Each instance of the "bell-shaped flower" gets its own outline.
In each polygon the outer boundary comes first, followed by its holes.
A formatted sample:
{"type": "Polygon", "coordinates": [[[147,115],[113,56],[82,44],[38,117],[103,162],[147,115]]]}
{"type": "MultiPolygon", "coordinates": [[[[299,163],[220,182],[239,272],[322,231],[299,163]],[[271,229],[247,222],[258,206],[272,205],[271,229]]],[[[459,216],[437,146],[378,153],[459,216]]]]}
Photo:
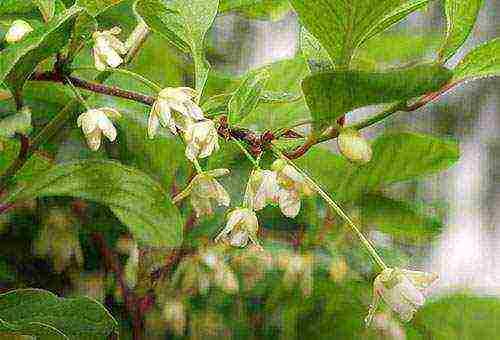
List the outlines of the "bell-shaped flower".
{"type": "Polygon", "coordinates": [[[179,201],[190,195],[190,200],[197,217],[204,215],[211,215],[213,212],[211,202],[211,200],[215,200],[219,206],[224,206],[228,207],[230,203],[230,196],[221,184],[215,178],[229,174],[229,169],[215,169],[197,174],[190,183],[187,188],[177,195],[174,199],[174,201],[179,201]]]}
{"type": "Polygon", "coordinates": [[[418,309],[424,305],[425,301],[424,290],[437,280],[437,275],[430,273],[398,269],[388,268],[382,271],[376,278],[374,282],[374,293],[372,305],[370,307],[369,313],[365,320],[368,326],[370,324],[377,309],[379,303],[381,298],[394,312],[398,314],[401,319],[406,322],[411,320],[418,309]]]}
{"type": "Polygon", "coordinates": [[[106,67],[115,68],[123,63],[123,58],[120,56],[126,54],[127,50],[124,43],[119,40],[116,35],[120,34],[121,30],[119,27],[113,27],[112,29],[103,31],[97,31],[93,33],[94,44],[93,49],[94,60],[96,69],[100,71],[105,71],[106,67]]]}
{"type": "Polygon", "coordinates": [[[186,131],[189,125],[197,121],[203,120],[204,116],[202,110],[193,100],[198,94],[194,89],[187,87],[170,88],[169,87],[160,91],[156,100],[153,104],[149,117],[148,124],[148,135],[152,139],[158,132],[160,125],[164,127],[168,127],[173,134],[177,134],[177,130],[186,131]]]}
{"type": "Polygon", "coordinates": [[[295,286],[299,286],[305,296],[312,294],[313,280],[313,257],[310,255],[304,254],[306,255],[285,252],[287,253],[281,253],[278,259],[278,267],[284,271],[283,280],[284,285],[290,289],[295,286]]]}
{"type": "Polygon", "coordinates": [[[212,120],[204,120],[202,121],[196,122],[189,125],[184,135],[185,141],[187,145],[185,152],[186,157],[193,162],[197,158],[204,158],[210,156],[215,151],[219,150],[218,133],[212,120]]]}
{"type": "Polygon", "coordinates": [[[27,22],[23,20],[15,20],[7,32],[5,36],[5,41],[8,43],[15,43],[22,40],[26,35],[33,31],[33,29],[31,25],[27,22]]]}
{"type": "Polygon", "coordinates": [[[337,143],[340,151],[346,158],[353,162],[364,164],[370,161],[372,156],[372,151],[371,147],[368,142],[364,139],[358,131],[350,129],[343,129],[340,133],[337,139],[337,143]]]}
{"type": "Polygon", "coordinates": [[[112,122],[111,119],[115,119],[121,116],[119,112],[113,108],[103,107],[105,108],[91,109],[83,113],[78,117],[77,122],[78,127],[81,127],[87,141],[88,146],[94,151],[98,150],[101,144],[102,134],[104,134],[111,142],[115,140],[117,135],[117,131],[112,122]]]}
{"type": "Polygon", "coordinates": [[[293,218],[297,216],[300,210],[301,202],[301,197],[314,195],[314,191],[307,182],[305,177],[301,174],[293,167],[285,162],[284,160],[278,159],[273,163],[272,168],[276,173],[278,185],[280,187],[278,195],[279,206],[283,214],[288,217],[293,218]]]}
{"type": "Polygon", "coordinates": [[[225,227],[218,235],[215,240],[217,242],[221,240],[228,241],[231,246],[238,247],[245,247],[250,240],[254,244],[259,245],[257,238],[257,233],[259,226],[257,217],[253,211],[247,208],[236,208],[228,214],[228,220],[225,227]]]}
{"type": "Polygon", "coordinates": [[[272,203],[277,204],[279,199],[279,188],[276,173],[272,171],[268,170],[254,169],[251,174],[247,184],[244,199],[245,205],[252,208],[256,211],[263,209],[267,204],[272,203]]]}

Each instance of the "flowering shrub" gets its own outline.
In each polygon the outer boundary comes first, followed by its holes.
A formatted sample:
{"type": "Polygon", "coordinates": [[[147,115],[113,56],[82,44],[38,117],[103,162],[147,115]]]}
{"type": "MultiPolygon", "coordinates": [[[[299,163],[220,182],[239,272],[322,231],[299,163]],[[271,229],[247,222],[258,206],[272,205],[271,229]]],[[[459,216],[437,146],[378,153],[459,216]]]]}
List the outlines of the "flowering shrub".
{"type": "MultiPolygon", "coordinates": [[[[438,279],[434,274],[406,269],[402,257],[369,240],[369,232],[378,228],[389,236],[406,238],[409,219],[420,241],[428,242],[439,233],[440,223],[409,205],[384,196],[378,188],[445,170],[459,160],[457,141],[419,133],[397,131],[366,140],[362,131],[400,113],[411,114],[466,81],[498,75],[500,46],[498,38],[476,47],[452,69],[448,63],[469,36],[482,1],[445,0],[447,30],[435,58],[395,69],[370,59],[367,44],[383,37],[389,28],[429,4],[428,0],[307,1],[159,0],[81,0],[7,1],[0,5],[0,15],[10,19],[0,49],[0,197],[1,231],[7,239],[25,228],[16,221],[16,213],[41,217],[23,241],[33,245],[32,256],[75,287],[90,297],[60,298],[45,290],[25,289],[32,281],[11,280],[4,285],[9,291],[0,296],[0,332],[44,338],[113,338],[119,332],[131,332],[134,339],[163,338],[165,333],[195,338],[218,337],[319,337],[331,327],[347,338],[371,336],[379,329],[396,337],[406,334],[399,321],[411,321],[425,304],[427,290],[438,279]],[[241,77],[220,75],[207,51],[214,19],[229,12],[261,19],[275,19],[293,10],[301,23],[300,50],[295,57],[251,70],[241,77]],[[381,110],[364,119],[352,121],[351,111],[373,105],[381,110]],[[336,139],[339,152],[319,144],[336,139]],[[382,215],[386,212],[401,217],[396,223],[382,215]]],[[[58,294],[67,293],[56,284],[58,294]]]]}

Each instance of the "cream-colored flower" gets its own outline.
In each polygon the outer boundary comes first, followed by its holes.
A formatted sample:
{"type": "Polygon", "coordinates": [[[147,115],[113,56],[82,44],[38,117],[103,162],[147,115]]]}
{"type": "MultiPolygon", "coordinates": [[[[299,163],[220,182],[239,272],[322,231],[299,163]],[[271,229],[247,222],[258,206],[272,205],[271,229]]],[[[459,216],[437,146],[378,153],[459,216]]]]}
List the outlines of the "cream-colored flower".
{"type": "Polygon", "coordinates": [[[227,240],[233,247],[245,247],[250,240],[254,244],[259,245],[257,238],[257,233],[259,226],[257,217],[252,210],[245,208],[237,208],[228,214],[228,220],[225,227],[218,235],[214,241],[227,240]]]}
{"type": "Polygon", "coordinates": [[[279,185],[278,199],[280,208],[283,214],[288,217],[293,218],[297,216],[300,210],[301,202],[301,197],[314,195],[314,190],[307,183],[306,178],[294,168],[283,160],[279,159],[273,163],[272,168],[276,173],[278,185],[279,185]]]}
{"type": "Polygon", "coordinates": [[[215,151],[219,150],[218,137],[218,133],[212,120],[204,120],[189,125],[184,136],[187,145],[185,152],[186,157],[193,162],[197,158],[204,158],[210,156],[215,151]]]}
{"type": "Polygon", "coordinates": [[[78,117],[77,122],[78,127],[81,127],[84,134],[87,140],[88,146],[94,151],[98,150],[101,144],[102,134],[104,134],[110,141],[114,141],[116,139],[117,133],[116,129],[110,119],[115,119],[121,116],[119,112],[112,108],[103,107],[105,108],[92,109],[83,113],[78,117]]]}
{"type": "Polygon", "coordinates": [[[294,254],[296,253],[282,253],[278,259],[278,267],[284,271],[283,280],[284,285],[290,289],[297,285],[299,286],[305,296],[312,294],[313,282],[313,257],[310,255],[294,254]]]}
{"type": "Polygon", "coordinates": [[[160,125],[164,127],[168,127],[173,134],[177,134],[177,130],[186,131],[189,125],[197,121],[204,120],[203,110],[192,100],[197,96],[197,92],[193,89],[188,87],[179,87],[177,88],[166,88],[161,91],[153,105],[149,116],[148,125],[148,134],[151,139],[158,133],[160,125]]]}
{"type": "Polygon", "coordinates": [[[381,298],[394,312],[396,312],[403,321],[410,321],[417,310],[424,305],[425,301],[424,290],[437,280],[437,275],[430,273],[400,269],[387,268],[378,275],[374,282],[374,295],[372,304],[370,307],[369,313],[365,320],[368,326],[370,324],[377,309],[379,303],[381,298]]]}
{"type": "Polygon", "coordinates": [[[372,151],[371,147],[368,142],[364,139],[358,131],[350,129],[346,129],[341,131],[337,139],[337,143],[340,151],[345,157],[354,162],[360,163],[364,164],[370,161],[372,157],[372,151]]]}
{"type": "Polygon", "coordinates": [[[229,174],[229,169],[216,169],[197,174],[190,183],[187,188],[177,195],[175,200],[178,201],[190,196],[190,200],[197,217],[204,215],[211,215],[213,212],[211,202],[211,200],[215,200],[219,206],[224,206],[228,207],[230,203],[230,196],[224,188],[215,178],[229,174]]]}
{"type": "Polygon", "coordinates": [[[28,34],[33,31],[33,29],[31,25],[27,22],[23,20],[15,20],[7,32],[5,36],[5,41],[9,43],[14,43],[20,41],[28,34]]]}
{"type": "Polygon", "coordinates": [[[103,31],[97,31],[93,33],[93,38],[94,42],[93,51],[95,66],[97,70],[104,71],[108,67],[115,68],[123,63],[123,58],[120,56],[126,54],[127,50],[123,42],[122,42],[115,36],[121,33],[121,29],[118,27],[113,27],[112,29],[103,31]]]}
{"type": "Polygon", "coordinates": [[[184,334],[187,321],[187,317],[186,313],[185,306],[182,300],[178,298],[170,298],[165,302],[162,314],[162,316],[169,328],[173,331],[175,335],[180,336],[184,334]]]}
{"type": "Polygon", "coordinates": [[[251,174],[247,184],[244,199],[245,205],[252,208],[256,211],[263,209],[267,204],[272,203],[277,204],[279,199],[279,188],[276,173],[272,171],[268,170],[254,169],[251,174]]]}

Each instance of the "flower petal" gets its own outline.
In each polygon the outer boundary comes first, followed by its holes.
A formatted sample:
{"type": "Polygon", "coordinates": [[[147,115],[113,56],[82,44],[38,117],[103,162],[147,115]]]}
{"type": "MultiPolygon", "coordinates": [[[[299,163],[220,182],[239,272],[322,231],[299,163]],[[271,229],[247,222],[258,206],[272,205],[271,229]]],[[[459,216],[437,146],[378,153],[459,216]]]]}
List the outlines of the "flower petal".
{"type": "Polygon", "coordinates": [[[149,138],[153,139],[156,135],[158,131],[160,126],[160,122],[158,116],[155,114],[151,113],[149,116],[148,121],[148,134],[149,138]]]}
{"type": "Polygon", "coordinates": [[[298,194],[294,191],[284,189],[280,189],[279,194],[279,205],[281,210],[284,215],[290,218],[295,218],[298,214],[300,210],[301,203],[298,194]]]}

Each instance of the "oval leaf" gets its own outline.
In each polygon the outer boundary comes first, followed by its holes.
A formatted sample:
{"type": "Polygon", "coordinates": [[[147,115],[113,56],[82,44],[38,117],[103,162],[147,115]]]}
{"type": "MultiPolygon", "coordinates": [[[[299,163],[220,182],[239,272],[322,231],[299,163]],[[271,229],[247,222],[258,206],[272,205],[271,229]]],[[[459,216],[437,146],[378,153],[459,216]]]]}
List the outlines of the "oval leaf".
{"type": "Polygon", "coordinates": [[[500,75],[500,38],[496,38],[485,43],[477,47],[468,54],[465,57],[457,66],[454,70],[454,75],[453,80],[458,81],[472,79],[476,79],[500,75]]]}
{"type": "Polygon", "coordinates": [[[57,196],[72,196],[97,202],[108,206],[124,224],[128,226],[138,242],[143,245],[159,247],[174,247],[180,245],[182,238],[182,221],[179,213],[167,194],[160,185],[145,174],[135,169],[124,166],[117,162],[101,160],[86,160],[60,164],[37,176],[26,183],[21,183],[21,189],[8,197],[6,203],[38,197],[57,196]]]}
{"type": "Polygon", "coordinates": [[[89,339],[104,338],[117,331],[118,325],[116,321],[103,305],[96,301],[87,297],[69,298],[60,298],[48,291],[37,289],[18,289],[0,295],[0,331],[4,332],[35,336],[39,339],[89,339]]]}

